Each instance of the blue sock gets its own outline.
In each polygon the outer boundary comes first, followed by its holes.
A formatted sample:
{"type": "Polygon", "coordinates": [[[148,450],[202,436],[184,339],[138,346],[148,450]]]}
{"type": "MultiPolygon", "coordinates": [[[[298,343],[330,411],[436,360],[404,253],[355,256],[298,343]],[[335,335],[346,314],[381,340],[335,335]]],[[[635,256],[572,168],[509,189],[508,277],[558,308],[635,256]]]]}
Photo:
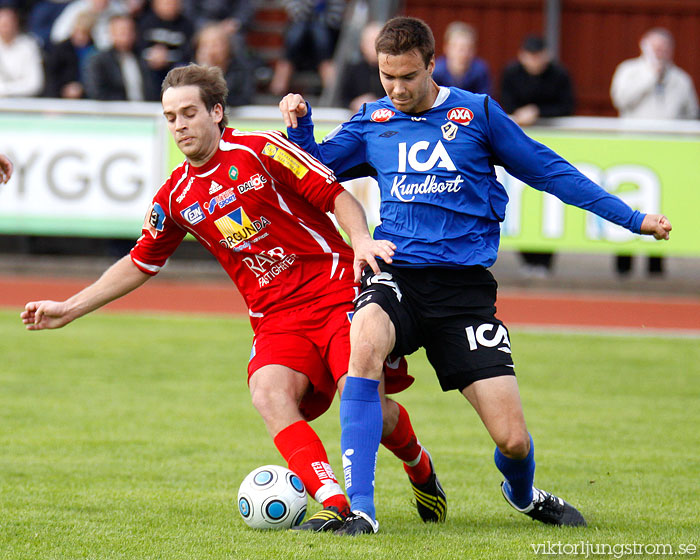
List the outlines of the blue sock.
{"type": "Polygon", "coordinates": [[[523,459],[518,460],[509,458],[502,454],[497,447],[495,451],[494,458],[497,467],[504,476],[506,480],[506,489],[510,498],[519,508],[524,509],[531,503],[533,498],[532,489],[534,481],[535,464],[534,455],[534,443],[530,435],[530,450],[527,456],[523,459]]]}
{"type": "Polygon", "coordinates": [[[378,389],[379,381],[365,378],[348,376],[341,398],[340,409],[341,443],[345,488],[350,499],[351,509],[362,511],[375,520],[374,491],[374,482],[377,454],[382,434],[382,412],[378,389]]]}

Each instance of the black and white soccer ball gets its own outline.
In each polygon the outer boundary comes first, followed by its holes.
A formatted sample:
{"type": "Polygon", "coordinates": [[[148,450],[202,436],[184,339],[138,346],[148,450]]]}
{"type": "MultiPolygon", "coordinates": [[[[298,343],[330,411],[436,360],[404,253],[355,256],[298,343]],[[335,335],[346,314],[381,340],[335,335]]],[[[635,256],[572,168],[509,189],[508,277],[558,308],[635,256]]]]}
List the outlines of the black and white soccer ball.
{"type": "Polygon", "coordinates": [[[287,529],[301,523],[306,513],[307,507],[307,494],[303,483],[299,476],[287,468],[275,465],[266,465],[255,469],[245,477],[240,486],[238,494],[238,509],[246,524],[255,529],[287,529]]]}

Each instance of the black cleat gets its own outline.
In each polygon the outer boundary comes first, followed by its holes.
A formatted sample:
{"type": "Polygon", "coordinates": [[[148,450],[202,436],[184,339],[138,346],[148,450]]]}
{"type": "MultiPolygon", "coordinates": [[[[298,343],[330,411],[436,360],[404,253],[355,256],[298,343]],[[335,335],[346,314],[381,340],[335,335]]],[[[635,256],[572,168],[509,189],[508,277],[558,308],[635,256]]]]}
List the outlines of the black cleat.
{"type": "Polygon", "coordinates": [[[523,509],[518,507],[513,503],[508,495],[506,488],[506,482],[501,482],[501,489],[504,497],[509,504],[516,510],[529,516],[533,519],[548,524],[560,526],[585,527],[587,524],[583,516],[575,507],[558,497],[548,492],[533,487],[533,502],[527,507],[523,509]]]}
{"type": "Polygon", "coordinates": [[[355,536],[362,534],[368,534],[377,533],[380,524],[376,521],[373,521],[366,513],[359,511],[353,511],[347,518],[341,527],[334,534],[341,535],[355,536]]]}
{"type": "Polygon", "coordinates": [[[300,531],[308,531],[317,532],[334,531],[340,528],[349,515],[347,508],[340,512],[336,506],[330,506],[317,512],[302,524],[292,527],[291,530],[300,531]]]}
{"type": "Polygon", "coordinates": [[[436,475],[432,460],[429,455],[431,470],[431,475],[426,483],[419,485],[409,479],[416,501],[417,511],[423,522],[444,522],[446,518],[447,508],[447,500],[446,495],[436,475]]]}

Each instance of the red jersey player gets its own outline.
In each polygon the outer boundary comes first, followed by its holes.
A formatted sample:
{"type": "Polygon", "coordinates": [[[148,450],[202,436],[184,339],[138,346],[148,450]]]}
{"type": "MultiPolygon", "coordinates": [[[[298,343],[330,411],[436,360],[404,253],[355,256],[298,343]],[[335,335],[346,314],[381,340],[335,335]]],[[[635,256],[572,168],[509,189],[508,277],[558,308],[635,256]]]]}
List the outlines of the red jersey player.
{"type": "MultiPolygon", "coordinates": [[[[247,304],[255,337],[247,374],[252,400],[288,467],[299,475],[310,493],[324,508],[299,527],[306,530],[323,531],[338,529],[349,512],[347,500],[329,464],[324,446],[307,421],[317,417],[330,407],[336,387],[342,391],[349,361],[349,325],[359,272],[367,263],[378,271],[375,256],[390,262],[394,244],[371,240],[363,210],[357,201],[337,183],[331,171],[276,131],[242,132],[226,127],[224,108],[227,87],[218,69],[191,65],[172,70],[163,82],[161,99],[169,130],[186,159],[159,189],[147,214],[142,233],[131,253],[114,264],[93,284],[63,302],[39,301],[27,303],[21,317],[29,331],[60,327],[137,288],[159,271],[188,232],[214,255],[238,287],[247,304]],[[353,250],[343,241],[325,212],[332,212],[353,243],[353,250]]],[[[423,520],[434,520],[420,502],[428,499],[420,489],[435,476],[428,454],[418,442],[405,409],[383,395],[384,425],[382,442],[404,462],[423,520]]],[[[387,369],[387,392],[395,392],[408,386],[412,380],[408,375],[387,369]]]]}

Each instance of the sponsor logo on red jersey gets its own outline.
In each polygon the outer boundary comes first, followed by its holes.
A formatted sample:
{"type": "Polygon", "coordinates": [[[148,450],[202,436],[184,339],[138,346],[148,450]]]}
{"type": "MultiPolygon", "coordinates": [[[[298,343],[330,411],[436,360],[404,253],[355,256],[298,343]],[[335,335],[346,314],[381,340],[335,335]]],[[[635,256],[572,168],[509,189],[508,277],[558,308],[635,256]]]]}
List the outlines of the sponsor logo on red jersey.
{"type": "Polygon", "coordinates": [[[447,119],[466,126],[470,123],[474,116],[473,112],[470,109],[462,107],[457,107],[450,110],[447,114],[447,119]]]}
{"type": "Polygon", "coordinates": [[[184,219],[191,224],[194,225],[200,222],[205,219],[205,215],[198,201],[190,206],[181,211],[181,214],[184,219]]]}
{"type": "Polygon", "coordinates": [[[385,109],[378,109],[374,111],[371,115],[371,120],[375,122],[385,122],[395,115],[395,113],[389,109],[383,108],[385,109]]]}
{"type": "Polygon", "coordinates": [[[259,190],[267,183],[267,179],[261,174],[257,174],[250,177],[249,180],[245,182],[238,186],[238,190],[241,195],[252,189],[259,190]]]}

